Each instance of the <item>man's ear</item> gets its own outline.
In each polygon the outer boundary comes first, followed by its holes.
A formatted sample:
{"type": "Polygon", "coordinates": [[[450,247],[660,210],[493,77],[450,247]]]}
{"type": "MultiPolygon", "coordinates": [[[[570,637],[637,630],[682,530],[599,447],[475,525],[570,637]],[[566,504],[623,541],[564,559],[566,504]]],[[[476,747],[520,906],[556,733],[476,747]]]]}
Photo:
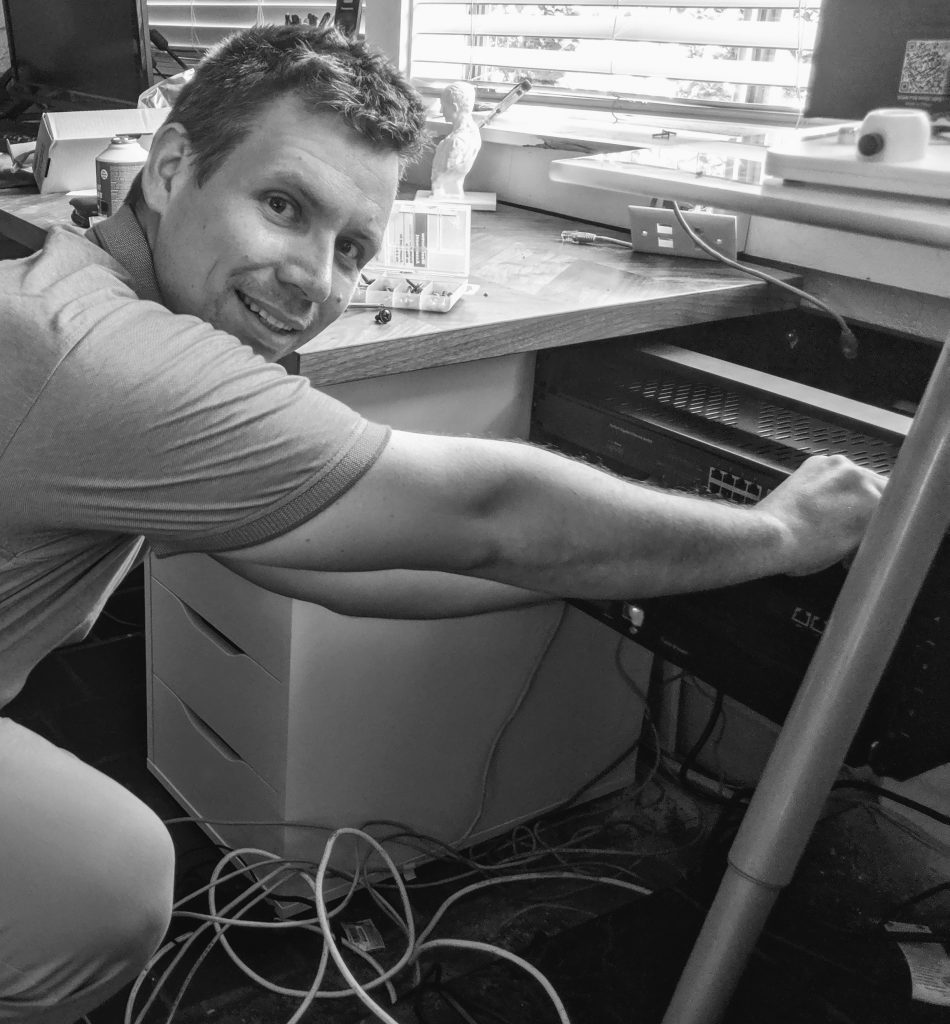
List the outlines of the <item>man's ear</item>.
{"type": "Polygon", "coordinates": [[[162,213],[171,197],[180,186],[191,178],[192,168],[192,150],[187,132],[181,124],[174,122],[165,122],[154,134],[147,161],[142,173],[142,191],[147,206],[156,213],[162,213]]]}

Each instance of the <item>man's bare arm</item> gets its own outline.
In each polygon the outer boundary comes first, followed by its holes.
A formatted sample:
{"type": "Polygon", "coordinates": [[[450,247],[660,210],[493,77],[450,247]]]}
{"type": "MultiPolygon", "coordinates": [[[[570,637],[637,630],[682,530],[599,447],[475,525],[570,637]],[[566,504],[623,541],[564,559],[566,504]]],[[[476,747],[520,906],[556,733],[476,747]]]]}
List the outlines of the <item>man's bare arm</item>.
{"type": "Polygon", "coordinates": [[[386,570],[375,572],[325,572],[277,567],[219,557],[219,561],[251,581],[275,593],[321,605],[342,615],[396,619],[430,619],[460,617],[539,604],[553,600],[551,596],[487,580],[438,572],[409,570],[386,570]]]}
{"type": "Polygon", "coordinates": [[[615,597],[646,596],[709,588],[776,573],[806,573],[832,564],[855,548],[884,487],[883,479],[838,456],[813,458],[753,509],[648,488],[528,444],[413,434],[397,431],[376,463],[358,483],[326,510],[281,537],[228,555],[237,569],[241,562],[336,572],[412,569],[456,573],[566,597],[615,597]]]}

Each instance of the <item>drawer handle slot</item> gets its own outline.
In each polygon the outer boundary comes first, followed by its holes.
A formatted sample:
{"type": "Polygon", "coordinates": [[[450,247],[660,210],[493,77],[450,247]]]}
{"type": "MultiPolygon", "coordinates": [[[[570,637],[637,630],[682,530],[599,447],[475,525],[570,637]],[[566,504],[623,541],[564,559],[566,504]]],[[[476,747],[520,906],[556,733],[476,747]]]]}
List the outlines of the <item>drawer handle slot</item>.
{"type": "Polygon", "coordinates": [[[244,652],[206,619],[183,602],[177,598],[185,615],[193,627],[203,635],[228,656],[244,656],[244,652]]]}
{"type": "Polygon", "coordinates": [[[188,707],[182,703],[183,710],[193,729],[226,760],[233,762],[242,762],[243,758],[214,730],[188,707]]]}

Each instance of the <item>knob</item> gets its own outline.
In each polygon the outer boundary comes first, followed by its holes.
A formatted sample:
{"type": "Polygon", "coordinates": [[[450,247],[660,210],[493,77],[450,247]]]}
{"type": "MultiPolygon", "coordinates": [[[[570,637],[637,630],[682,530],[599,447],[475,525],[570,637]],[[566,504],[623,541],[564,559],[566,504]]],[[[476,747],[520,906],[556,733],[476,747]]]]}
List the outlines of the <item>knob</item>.
{"type": "Polygon", "coordinates": [[[884,136],[878,132],[872,132],[859,137],[857,147],[860,153],[865,156],[872,156],[882,151],[885,144],[884,136]]]}

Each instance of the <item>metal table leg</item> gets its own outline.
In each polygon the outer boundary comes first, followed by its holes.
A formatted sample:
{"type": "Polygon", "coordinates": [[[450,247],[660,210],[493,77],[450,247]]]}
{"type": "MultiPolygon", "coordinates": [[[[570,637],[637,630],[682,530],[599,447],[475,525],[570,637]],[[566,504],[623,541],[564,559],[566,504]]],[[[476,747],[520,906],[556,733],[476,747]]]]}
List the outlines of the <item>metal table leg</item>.
{"type": "Polygon", "coordinates": [[[761,779],[729,855],[726,873],[663,1020],[663,1024],[713,1024],[722,1018],[779,892],[789,883],[938,548],[950,524],[950,340],[945,346],[898,458],[885,493],[852,565],[827,627],[761,779]]]}

